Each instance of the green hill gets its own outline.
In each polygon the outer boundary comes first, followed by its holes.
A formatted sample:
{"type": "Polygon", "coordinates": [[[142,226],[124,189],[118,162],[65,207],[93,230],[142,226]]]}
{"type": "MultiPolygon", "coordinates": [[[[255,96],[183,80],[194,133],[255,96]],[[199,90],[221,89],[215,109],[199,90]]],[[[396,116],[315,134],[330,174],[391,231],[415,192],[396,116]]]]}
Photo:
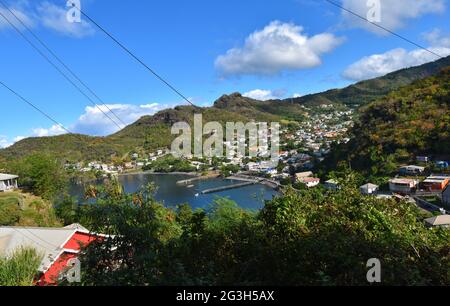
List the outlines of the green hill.
{"type": "Polygon", "coordinates": [[[362,108],[359,118],[352,131],[352,140],[347,144],[336,147],[327,162],[329,169],[335,168],[339,161],[350,162],[352,168],[374,175],[389,175],[396,171],[399,164],[415,162],[415,156],[433,156],[438,159],[450,159],[450,66],[436,76],[417,81],[410,85],[393,92],[385,97],[362,108]]]}
{"type": "Polygon", "coordinates": [[[170,133],[171,126],[176,122],[184,121],[192,123],[194,113],[202,112],[204,121],[217,121],[221,123],[242,121],[247,122],[252,120],[268,122],[288,120],[295,121],[300,121],[304,119],[304,110],[301,106],[305,105],[309,107],[332,103],[343,107],[363,105],[384,96],[393,90],[409,84],[416,80],[436,74],[443,68],[450,65],[450,56],[441,60],[416,67],[401,70],[380,78],[358,83],[343,89],[338,89],[294,99],[280,100],[260,101],[244,97],[238,93],[223,96],[216,101],[212,107],[198,108],[187,106],[181,106],[162,111],[152,116],[145,116],[115,134],[105,137],[92,137],[84,135],[66,135],[50,137],[24,139],[10,147],[0,151],[0,159],[12,160],[38,152],[54,154],[60,158],[70,161],[93,160],[93,159],[108,160],[115,156],[121,157],[132,151],[147,151],[170,146],[174,138],[170,133]]]}
{"type": "Polygon", "coordinates": [[[177,122],[187,122],[193,124],[194,114],[202,113],[204,122],[216,121],[224,124],[228,122],[248,122],[253,120],[267,122],[280,121],[284,114],[295,120],[302,120],[303,112],[299,106],[285,103],[281,103],[276,107],[269,105],[275,102],[264,102],[246,98],[236,93],[231,95],[225,95],[216,101],[213,107],[197,108],[189,106],[180,106],[162,111],[152,116],[145,116],[117,133],[104,137],[93,137],[82,135],[64,135],[51,137],[29,138],[23,140],[6,149],[0,150],[0,157],[8,160],[23,157],[37,152],[54,154],[60,158],[70,161],[90,160],[97,159],[108,160],[113,156],[122,156],[133,151],[144,151],[155,150],[159,148],[169,147],[176,136],[171,135],[171,126],[177,122]]]}
{"type": "MultiPolygon", "coordinates": [[[[294,99],[294,102],[307,105],[336,104],[343,104],[352,107],[357,107],[371,102],[386,95],[392,91],[404,86],[408,85],[417,80],[423,79],[432,76],[436,74],[445,67],[450,66],[450,56],[439,60],[416,67],[414,67],[400,70],[389,74],[385,76],[361,82],[342,89],[336,89],[317,94],[309,95],[294,99]]],[[[285,100],[286,103],[291,100],[285,100]]]]}

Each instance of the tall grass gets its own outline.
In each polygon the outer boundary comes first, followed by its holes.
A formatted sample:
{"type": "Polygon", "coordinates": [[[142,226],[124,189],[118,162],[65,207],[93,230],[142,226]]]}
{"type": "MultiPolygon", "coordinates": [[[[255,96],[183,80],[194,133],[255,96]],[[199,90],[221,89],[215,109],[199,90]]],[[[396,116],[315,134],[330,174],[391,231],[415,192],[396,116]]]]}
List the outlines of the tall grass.
{"type": "Polygon", "coordinates": [[[11,256],[7,257],[0,257],[0,286],[32,286],[35,276],[37,275],[39,266],[42,259],[34,249],[20,249],[11,256]]]}

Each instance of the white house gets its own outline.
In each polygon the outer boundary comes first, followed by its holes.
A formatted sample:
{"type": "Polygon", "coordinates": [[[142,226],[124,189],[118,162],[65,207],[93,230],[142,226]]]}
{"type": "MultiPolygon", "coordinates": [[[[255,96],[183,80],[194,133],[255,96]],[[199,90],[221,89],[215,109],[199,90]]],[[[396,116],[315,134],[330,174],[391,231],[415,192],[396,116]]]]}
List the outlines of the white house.
{"type": "Polygon", "coordinates": [[[18,177],[17,175],[5,174],[0,173],[0,192],[3,192],[11,190],[18,188],[18,177]]]}
{"type": "Polygon", "coordinates": [[[425,167],[415,166],[416,165],[411,165],[409,166],[405,166],[400,168],[399,172],[401,175],[412,176],[419,175],[425,172],[425,167]]]}
{"type": "Polygon", "coordinates": [[[390,191],[394,193],[407,194],[409,194],[413,192],[417,187],[419,183],[419,181],[413,179],[395,178],[396,179],[391,179],[389,182],[390,191]]]}
{"type": "Polygon", "coordinates": [[[309,188],[311,188],[319,185],[320,183],[320,179],[318,178],[309,177],[306,177],[298,179],[299,182],[304,184],[309,188]]]}
{"type": "Polygon", "coordinates": [[[372,195],[378,192],[379,188],[380,187],[374,184],[369,183],[360,187],[360,192],[364,195],[372,195]]]}

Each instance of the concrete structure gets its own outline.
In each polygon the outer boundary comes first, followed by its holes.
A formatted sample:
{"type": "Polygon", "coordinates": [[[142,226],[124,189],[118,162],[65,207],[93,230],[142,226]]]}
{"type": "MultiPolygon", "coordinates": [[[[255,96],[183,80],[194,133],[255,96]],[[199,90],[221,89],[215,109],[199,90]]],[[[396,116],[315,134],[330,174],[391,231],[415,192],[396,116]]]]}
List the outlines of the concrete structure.
{"type": "Polygon", "coordinates": [[[450,227],[450,215],[441,215],[439,216],[433,217],[425,220],[427,226],[430,227],[443,227],[447,228],[450,227]]]}
{"type": "Polygon", "coordinates": [[[5,174],[0,173],[0,192],[11,191],[9,190],[17,189],[18,187],[18,179],[19,177],[17,175],[5,174]]]}
{"type": "Polygon", "coordinates": [[[0,256],[8,257],[21,248],[30,248],[36,250],[36,252],[44,256],[38,270],[40,274],[36,285],[44,286],[56,284],[58,279],[67,267],[69,260],[76,258],[80,251],[82,246],[86,246],[96,240],[106,236],[92,234],[86,229],[77,223],[64,228],[48,228],[26,227],[0,227],[0,256]]]}
{"type": "Polygon", "coordinates": [[[422,188],[427,191],[442,191],[446,188],[450,181],[450,177],[448,176],[436,175],[432,175],[422,182],[422,188]]]}
{"type": "Polygon", "coordinates": [[[426,156],[417,156],[416,159],[418,162],[422,162],[426,163],[430,161],[431,159],[430,157],[426,156]]]}
{"type": "Polygon", "coordinates": [[[408,194],[412,193],[416,190],[419,183],[419,181],[413,179],[395,178],[396,179],[391,179],[389,182],[390,191],[394,193],[404,194],[408,194]]]}
{"type": "Polygon", "coordinates": [[[319,185],[320,183],[320,179],[318,178],[309,177],[306,177],[298,179],[298,182],[305,184],[308,188],[311,188],[319,185]]]}
{"type": "Polygon", "coordinates": [[[402,175],[409,175],[413,176],[423,174],[425,170],[425,167],[411,165],[409,166],[405,166],[400,168],[399,173],[402,175]]]}
{"type": "Polygon", "coordinates": [[[379,186],[374,184],[369,183],[360,187],[360,192],[364,195],[372,195],[378,192],[379,188],[379,186]]]}
{"type": "Polygon", "coordinates": [[[295,175],[297,179],[298,180],[308,177],[312,177],[314,175],[313,172],[309,171],[305,172],[297,173],[295,175]]]}

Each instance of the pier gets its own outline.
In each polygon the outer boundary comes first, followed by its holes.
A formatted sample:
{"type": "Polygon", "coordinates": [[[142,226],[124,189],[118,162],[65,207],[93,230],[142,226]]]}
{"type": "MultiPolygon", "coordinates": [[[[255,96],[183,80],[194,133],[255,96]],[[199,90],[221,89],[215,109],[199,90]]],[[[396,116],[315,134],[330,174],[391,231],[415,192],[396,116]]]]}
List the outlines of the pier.
{"type": "Polygon", "coordinates": [[[207,194],[225,191],[228,190],[240,188],[252,185],[258,184],[260,182],[256,181],[250,181],[252,182],[247,182],[236,184],[209,189],[202,191],[201,194],[207,194]]]}

